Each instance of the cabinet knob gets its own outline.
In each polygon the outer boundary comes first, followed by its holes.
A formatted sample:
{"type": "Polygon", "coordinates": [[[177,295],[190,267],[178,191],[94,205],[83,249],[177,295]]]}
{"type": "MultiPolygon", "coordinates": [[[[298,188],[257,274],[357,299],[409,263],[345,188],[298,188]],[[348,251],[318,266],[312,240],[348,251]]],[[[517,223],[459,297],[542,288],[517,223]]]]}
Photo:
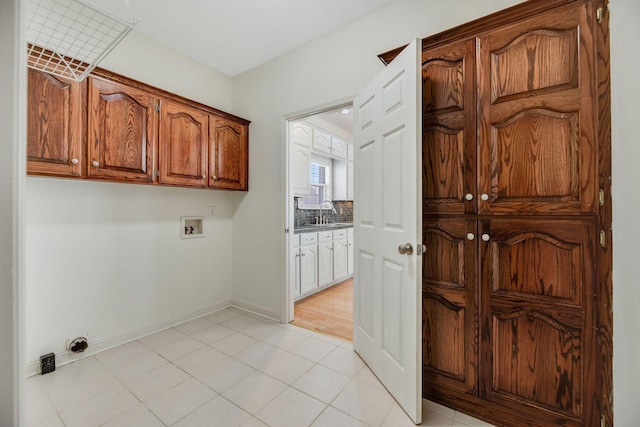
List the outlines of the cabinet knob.
{"type": "Polygon", "coordinates": [[[76,158],[72,158],[71,161],[72,165],[73,163],[74,165],[79,163],[79,160],[76,158]]]}
{"type": "Polygon", "coordinates": [[[305,255],[307,254],[303,253],[299,256],[307,256],[305,255]]]}
{"type": "Polygon", "coordinates": [[[482,193],[480,197],[481,199],[481,200],[485,201],[489,200],[489,195],[485,193],[483,193],[483,195],[482,193]]]}
{"type": "Polygon", "coordinates": [[[217,176],[213,175],[211,176],[212,180],[217,180],[217,176]]]}
{"type": "Polygon", "coordinates": [[[472,233],[468,233],[466,236],[469,241],[470,239],[470,241],[475,239],[475,235],[472,233]]]}
{"type": "Polygon", "coordinates": [[[465,195],[465,199],[469,201],[473,200],[474,196],[472,195],[474,194],[468,193],[465,195]]]}
{"type": "Polygon", "coordinates": [[[482,240],[486,242],[490,240],[490,235],[485,233],[486,234],[482,234],[482,240]]]}
{"type": "Polygon", "coordinates": [[[206,179],[206,175],[203,174],[201,177],[202,179],[206,179]]]}
{"type": "Polygon", "coordinates": [[[99,167],[99,162],[97,161],[93,161],[92,164],[94,167],[99,167]]]}

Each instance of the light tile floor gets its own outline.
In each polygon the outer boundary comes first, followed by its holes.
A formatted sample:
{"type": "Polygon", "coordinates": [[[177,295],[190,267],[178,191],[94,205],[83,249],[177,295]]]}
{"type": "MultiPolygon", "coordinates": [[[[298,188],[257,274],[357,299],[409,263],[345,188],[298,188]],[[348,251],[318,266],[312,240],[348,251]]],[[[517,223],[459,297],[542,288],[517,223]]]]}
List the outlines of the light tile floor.
{"type": "MultiPolygon", "coordinates": [[[[29,378],[26,382],[26,402],[27,426],[52,426],[81,427],[102,426],[153,427],[157,426],[284,427],[395,427],[414,426],[411,421],[353,350],[351,343],[294,326],[268,321],[234,309],[226,309],[59,368],[53,373],[29,378]]],[[[431,402],[425,402],[423,409],[423,426],[463,427],[491,425],[431,402]]]]}

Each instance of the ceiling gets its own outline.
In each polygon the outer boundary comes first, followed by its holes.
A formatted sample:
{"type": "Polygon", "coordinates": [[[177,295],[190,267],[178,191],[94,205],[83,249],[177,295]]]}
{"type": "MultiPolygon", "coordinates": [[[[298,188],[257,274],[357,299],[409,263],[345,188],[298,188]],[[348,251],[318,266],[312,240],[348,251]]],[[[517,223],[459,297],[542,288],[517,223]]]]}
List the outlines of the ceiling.
{"type": "Polygon", "coordinates": [[[134,17],[142,18],[134,30],[148,37],[231,77],[240,74],[369,14],[399,0],[179,0],[87,0],[92,4],[123,18],[130,20],[134,17]]]}

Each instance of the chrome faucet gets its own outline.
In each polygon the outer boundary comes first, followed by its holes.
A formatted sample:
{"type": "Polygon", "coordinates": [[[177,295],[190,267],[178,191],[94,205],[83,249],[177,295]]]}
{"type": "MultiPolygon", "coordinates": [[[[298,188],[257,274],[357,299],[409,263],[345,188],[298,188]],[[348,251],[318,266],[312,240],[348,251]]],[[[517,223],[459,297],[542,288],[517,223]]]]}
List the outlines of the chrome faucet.
{"type": "Polygon", "coordinates": [[[330,208],[334,214],[337,213],[331,200],[325,200],[323,201],[322,201],[319,208],[320,212],[320,224],[324,224],[323,219],[323,206],[327,203],[329,204],[330,208]]]}

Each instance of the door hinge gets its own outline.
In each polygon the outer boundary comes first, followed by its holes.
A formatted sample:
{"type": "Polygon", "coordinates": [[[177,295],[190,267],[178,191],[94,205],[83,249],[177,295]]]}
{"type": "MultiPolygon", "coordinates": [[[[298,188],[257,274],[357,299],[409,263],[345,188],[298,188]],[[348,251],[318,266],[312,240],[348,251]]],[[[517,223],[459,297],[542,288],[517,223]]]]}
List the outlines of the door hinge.
{"type": "Polygon", "coordinates": [[[605,190],[601,189],[599,191],[599,202],[600,206],[604,206],[605,200],[605,196],[604,191],[605,190]]]}
{"type": "Polygon", "coordinates": [[[426,251],[426,246],[423,244],[417,244],[417,254],[418,256],[422,256],[426,251]]]}
{"type": "Polygon", "coordinates": [[[596,18],[598,23],[602,23],[603,13],[603,9],[602,7],[598,7],[596,11],[596,18]]]}
{"type": "Polygon", "coordinates": [[[285,227],[285,234],[288,234],[289,232],[289,228],[287,227],[285,227]]]}
{"type": "Polygon", "coordinates": [[[606,234],[604,230],[601,230],[600,233],[600,243],[601,247],[605,248],[606,246],[606,234]]]}
{"type": "Polygon", "coordinates": [[[604,415],[601,415],[601,421],[600,423],[601,427],[606,427],[606,420],[604,415]]]}

